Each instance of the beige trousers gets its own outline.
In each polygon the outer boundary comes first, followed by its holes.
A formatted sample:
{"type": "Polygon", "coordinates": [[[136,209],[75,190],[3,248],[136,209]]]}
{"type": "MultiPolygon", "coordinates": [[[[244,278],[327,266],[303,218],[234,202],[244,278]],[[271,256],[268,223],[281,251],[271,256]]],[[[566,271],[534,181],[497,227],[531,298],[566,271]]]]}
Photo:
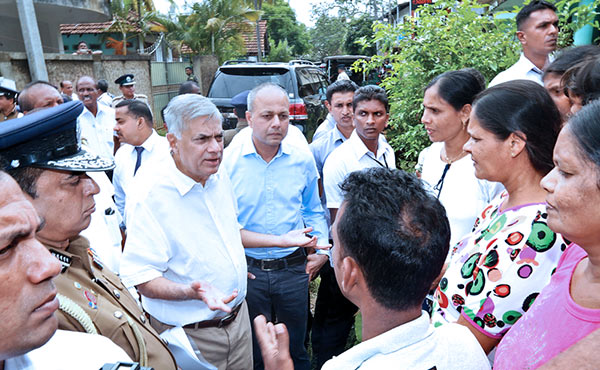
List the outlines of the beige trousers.
{"type": "MultiPolygon", "coordinates": [[[[218,368],[218,370],[250,370],[253,368],[252,349],[252,338],[250,322],[247,305],[244,301],[235,320],[225,327],[219,328],[215,327],[195,329],[184,329],[188,337],[196,344],[202,355],[207,361],[218,368]]],[[[168,329],[172,328],[172,326],[164,324],[151,317],[151,325],[160,333],[168,329]]]]}

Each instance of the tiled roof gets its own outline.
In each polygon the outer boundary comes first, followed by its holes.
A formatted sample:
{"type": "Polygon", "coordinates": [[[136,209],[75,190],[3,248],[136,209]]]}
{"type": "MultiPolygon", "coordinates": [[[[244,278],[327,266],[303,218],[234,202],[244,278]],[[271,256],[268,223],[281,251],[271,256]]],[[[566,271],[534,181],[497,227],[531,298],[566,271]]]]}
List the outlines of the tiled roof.
{"type": "MultiPolygon", "coordinates": [[[[256,55],[258,54],[256,38],[256,28],[252,27],[251,31],[245,32],[242,34],[247,52],[247,55],[256,55]]],[[[261,49],[264,51],[267,46],[267,49],[269,44],[265,45],[266,41],[267,23],[266,19],[259,22],[259,29],[261,40],[261,49]]]]}
{"type": "Polygon", "coordinates": [[[108,27],[112,26],[112,21],[108,21],[110,22],[94,23],[70,24],[60,24],[60,30],[61,34],[71,35],[78,34],[97,34],[104,33],[108,27]]]}

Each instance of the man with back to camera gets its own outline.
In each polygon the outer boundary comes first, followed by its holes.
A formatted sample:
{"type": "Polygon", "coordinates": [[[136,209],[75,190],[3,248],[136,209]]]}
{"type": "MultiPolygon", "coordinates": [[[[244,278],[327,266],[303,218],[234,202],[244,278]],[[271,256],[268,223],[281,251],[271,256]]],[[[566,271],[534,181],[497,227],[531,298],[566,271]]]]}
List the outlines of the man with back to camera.
{"type": "Polygon", "coordinates": [[[121,215],[125,221],[125,210],[127,195],[134,190],[133,186],[134,178],[137,172],[147,167],[151,168],[158,162],[164,160],[170,160],[170,149],[167,139],[161,136],[154,130],[152,113],[146,104],[137,100],[125,100],[116,105],[116,125],[114,129],[122,144],[115,156],[115,168],[113,176],[113,183],[115,190],[115,203],[121,215]]]}
{"type": "MultiPolygon", "coordinates": [[[[53,280],[60,272],[60,264],[35,237],[37,232],[44,227],[42,220],[14,180],[4,172],[0,171],[0,259],[0,308],[4,318],[0,323],[0,369],[6,370],[29,369],[67,370],[72,369],[97,369],[107,362],[129,361],[128,355],[108,339],[101,336],[57,330],[57,319],[55,313],[59,305],[53,280]]],[[[6,132],[1,132],[0,137],[7,139],[6,132]]]]}
{"type": "MultiPolygon", "coordinates": [[[[287,92],[277,85],[266,83],[254,88],[248,96],[248,109],[246,115],[251,131],[249,136],[241,137],[238,145],[231,144],[224,153],[224,164],[230,176],[239,209],[238,221],[244,230],[260,234],[279,235],[300,232],[301,236],[297,242],[287,243],[282,240],[274,240],[270,243],[254,238],[243,238],[249,275],[247,301],[251,319],[261,314],[271,317],[272,311],[278,321],[286,323],[290,327],[292,356],[297,369],[310,369],[310,362],[304,343],[307,323],[308,287],[310,279],[328,259],[327,253],[322,251],[306,256],[302,247],[311,246],[328,246],[328,231],[318,192],[318,176],[311,153],[283,139],[288,135],[289,115],[289,102],[287,92]],[[312,229],[314,235],[304,238],[312,229]]],[[[254,341],[254,369],[261,369],[263,365],[258,346],[254,341]]]]}
{"type": "Polygon", "coordinates": [[[382,133],[387,126],[389,117],[389,103],[385,90],[375,85],[367,85],[356,90],[353,99],[353,117],[355,129],[347,140],[332,152],[326,160],[323,170],[323,185],[331,220],[335,220],[337,210],[342,203],[342,194],[339,186],[349,173],[366,168],[375,167],[395,168],[395,157],[393,149],[386,141],[382,133]]]}
{"type": "MultiPolygon", "coordinates": [[[[319,272],[321,279],[316,304],[311,336],[313,355],[317,359],[316,363],[318,369],[330,358],[340,354],[344,350],[350,330],[354,322],[354,316],[357,311],[356,306],[343,297],[338,287],[330,264],[325,263],[319,272]]],[[[325,104],[336,124],[332,129],[310,144],[310,148],[314,157],[320,177],[319,183],[322,207],[326,209],[326,198],[323,189],[323,166],[329,154],[349,138],[354,130],[352,101],[358,86],[350,80],[341,80],[332,84],[327,88],[325,104]]],[[[330,226],[329,215],[326,211],[327,221],[330,226]]]]}
{"type": "MultiPolygon", "coordinates": [[[[434,328],[427,313],[421,310],[421,304],[442,267],[449,248],[450,229],[444,208],[435,197],[425,191],[420,180],[402,171],[377,167],[351,173],[342,183],[343,201],[332,228],[333,245],[332,256],[336,279],[344,296],[357,305],[361,311],[363,342],[325,363],[323,370],[350,369],[441,369],[460,370],[490,369],[488,359],[475,338],[466,328],[458,324],[447,327],[434,328]]],[[[264,317],[260,316],[253,321],[267,370],[294,370],[287,345],[288,337],[286,325],[267,323],[264,317]]]]}
{"type": "Polygon", "coordinates": [[[489,87],[508,81],[519,79],[524,79],[531,80],[542,85],[542,72],[544,68],[550,61],[549,56],[556,48],[558,39],[559,23],[556,13],[556,8],[553,4],[543,0],[534,0],[522,8],[516,16],[516,20],[517,30],[516,35],[523,48],[523,51],[518,61],[506,70],[500,73],[490,82],[489,87]]]}
{"type": "Polygon", "coordinates": [[[246,119],[247,103],[247,98],[250,90],[246,90],[234,96],[231,100],[231,105],[234,107],[234,111],[238,121],[235,128],[224,131],[224,146],[227,147],[231,142],[236,135],[244,128],[248,127],[248,123],[246,119]]]}
{"type": "Polygon", "coordinates": [[[60,328],[65,330],[100,334],[109,338],[143,366],[152,366],[156,368],[176,369],[174,359],[156,332],[151,328],[137,302],[129,293],[118,277],[103,263],[89,243],[80,233],[90,225],[91,214],[95,211],[94,195],[99,191],[98,185],[87,175],[86,171],[103,171],[113,167],[112,161],[82,150],[77,139],[77,118],[83,108],[79,101],[65,104],[31,113],[18,120],[21,127],[12,127],[8,135],[12,140],[0,141],[0,157],[4,158],[7,172],[15,179],[45,222],[45,227],[35,235],[61,263],[63,269],[54,281],[58,289],[60,305],[58,315],[60,328]]]}

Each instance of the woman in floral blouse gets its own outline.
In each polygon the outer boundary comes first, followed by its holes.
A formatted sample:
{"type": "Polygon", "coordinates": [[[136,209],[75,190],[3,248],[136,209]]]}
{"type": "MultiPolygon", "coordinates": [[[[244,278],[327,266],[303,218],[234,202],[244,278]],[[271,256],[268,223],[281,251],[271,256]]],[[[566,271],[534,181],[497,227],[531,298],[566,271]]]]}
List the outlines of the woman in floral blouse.
{"type": "Polygon", "coordinates": [[[450,262],[436,290],[432,321],[437,326],[450,322],[457,322],[469,328],[487,353],[491,351],[510,328],[529,308],[538,294],[548,282],[566,245],[561,236],[551,231],[546,222],[545,192],[540,185],[540,180],[553,168],[552,153],[561,125],[560,113],[544,88],[531,81],[517,80],[497,85],[480,93],[474,102],[468,127],[471,138],[463,148],[471,155],[477,178],[502,183],[506,190],[481,211],[472,231],[452,248],[450,262]]]}

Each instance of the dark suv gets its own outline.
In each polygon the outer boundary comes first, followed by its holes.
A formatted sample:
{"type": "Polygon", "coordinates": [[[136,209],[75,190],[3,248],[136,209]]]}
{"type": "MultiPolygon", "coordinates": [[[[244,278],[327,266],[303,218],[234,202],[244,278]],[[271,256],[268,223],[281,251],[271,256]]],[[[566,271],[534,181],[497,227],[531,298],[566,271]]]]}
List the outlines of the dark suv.
{"type": "Polygon", "coordinates": [[[300,128],[309,141],[319,123],[326,117],[327,111],[323,103],[327,86],[327,77],[319,68],[310,62],[304,61],[292,61],[288,63],[252,63],[237,61],[235,65],[229,61],[218,69],[208,92],[208,96],[224,116],[224,129],[235,128],[237,121],[231,102],[232,97],[243,91],[251,89],[263,83],[271,82],[281,86],[287,91],[290,102],[290,122],[300,128]]]}

